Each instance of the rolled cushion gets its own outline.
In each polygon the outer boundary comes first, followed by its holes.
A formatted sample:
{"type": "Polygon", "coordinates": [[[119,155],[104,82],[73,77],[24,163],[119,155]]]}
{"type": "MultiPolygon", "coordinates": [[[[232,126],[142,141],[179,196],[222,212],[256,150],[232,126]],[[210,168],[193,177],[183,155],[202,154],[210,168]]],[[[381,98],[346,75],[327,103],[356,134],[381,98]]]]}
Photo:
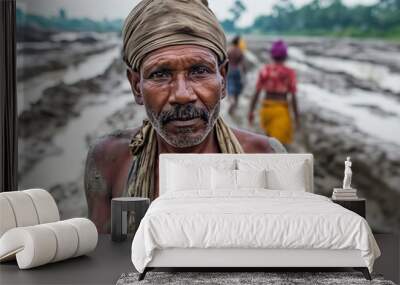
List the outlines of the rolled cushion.
{"type": "Polygon", "coordinates": [[[46,190],[40,189],[30,189],[28,190],[20,191],[4,192],[0,193],[0,211],[1,215],[0,230],[0,237],[8,230],[15,227],[22,227],[58,221],[60,218],[58,208],[54,199],[46,190]]]}
{"type": "Polygon", "coordinates": [[[1,196],[0,197],[0,237],[8,230],[17,227],[16,222],[12,207],[11,206],[10,202],[5,197],[1,196]]]}
{"type": "Polygon", "coordinates": [[[90,220],[83,218],[76,218],[68,220],[26,227],[19,227],[8,230],[0,239],[0,261],[10,260],[16,257],[18,265],[20,269],[26,269],[36,267],[47,263],[54,262],[85,254],[95,249],[98,239],[98,234],[95,226],[90,220]]]}
{"type": "Polygon", "coordinates": [[[73,228],[71,224],[64,221],[61,221],[52,223],[44,224],[42,226],[49,228],[54,234],[56,238],[57,244],[57,248],[56,253],[51,262],[55,262],[69,258],[75,255],[78,248],[78,244],[79,240],[78,232],[73,228]]]}
{"type": "Polygon", "coordinates": [[[40,225],[14,228],[5,233],[0,240],[0,261],[14,259],[12,258],[16,255],[17,262],[20,269],[26,269],[42,265],[51,262],[57,251],[57,241],[55,236],[51,229],[40,225]]]}
{"type": "Polygon", "coordinates": [[[39,221],[34,204],[30,196],[22,191],[16,191],[12,192],[4,192],[0,194],[9,201],[15,217],[17,227],[31,226],[39,223],[39,221]]]}
{"type": "Polygon", "coordinates": [[[61,220],[60,219],[58,208],[56,203],[54,199],[48,191],[41,189],[29,189],[22,192],[29,195],[33,202],[35,206],[36,211],[39,220],[39,224],[49,223],[61,220]]]}
{"type": "Polygon", "coordinates": [[[74,257],[82,255],[94,250],[97,244],[98,240],[98,234],[97,229],[93,222],[88,219],[84,218],[72,218],[74,219],[65,220],[65,222],[70,224],[74,227],[78,234],[78,246],[76,251],[74,257]]]}

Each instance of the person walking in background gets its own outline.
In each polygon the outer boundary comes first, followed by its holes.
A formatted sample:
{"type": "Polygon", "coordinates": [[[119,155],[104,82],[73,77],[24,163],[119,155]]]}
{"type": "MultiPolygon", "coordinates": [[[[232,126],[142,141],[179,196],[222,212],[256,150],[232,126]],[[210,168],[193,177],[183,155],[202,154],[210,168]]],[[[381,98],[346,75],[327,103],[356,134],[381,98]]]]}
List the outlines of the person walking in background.
{"type": "Polygon", "coordinates": [[[240,37],[238,47],[239,45],[239,47],[243,54],[244,52],[245,54],[246,49],[247,51],[247,46],[246,42],[243,37],[240,37]]]}
{"type": "Polygon", "coordinates": [[[228,50],[229,67],[228,76],[228,92],[231,103],[228,112],[232,116],[238,105],[238,100],[243,88],[245,69],[244,58],[244,54],[242,50],[244,42],[241,40],[240,36],[235,36],[231,42],[231,46],[228,50]]]}
{"type": "Polygon", "coordinates": [[[293,133],[292,122],[290,113],[289,102],[292,103],[296,127],[300,128],[299,118],[296,95],[296,74],[294,70],[284,65],[288,55],[286,44],[280,40],[273,43],[270,53],[273,60],[272,64],[266,64],[259,73],[255,92],[251,101],[248,117],[251,126],[254,120],[254,112],[260,93],[265,91],[265,96],[259,113],[260,117],[260,125],[267,135],[276,138],[282,143],[286,145],[291,144],[293,139],[293,133]],[[290,93],[291,98],[288,97],[290,93]]]}

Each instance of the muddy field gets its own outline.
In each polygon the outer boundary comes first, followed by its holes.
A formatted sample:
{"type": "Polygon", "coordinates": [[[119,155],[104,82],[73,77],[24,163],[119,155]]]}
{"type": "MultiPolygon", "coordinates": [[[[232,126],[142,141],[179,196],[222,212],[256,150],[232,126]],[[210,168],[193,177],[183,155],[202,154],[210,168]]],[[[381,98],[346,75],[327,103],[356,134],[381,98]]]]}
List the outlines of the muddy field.
{"type": "MultiPolygon", "coordinates": [[[[359,191],[359,196],[367,198],[367,219],[376,231],[400,231],[400,118],[400,45],[383,42],[313,38],[288,38],[290,59],[288,65],[296,69],[298,75],[299,105],[301,116],[301,128],[296,133],[296,142],[290,147],[289,152],[309,152],[315,155],[315,192],[330,196],[333,187],[339,187],[343,178],[343,162],[346,156],[351,156],[353,161],[353,184],[359,191]]],[[[60,34],[45,43],[18,43],[19,153],[19,189],[38,187],[50,190],[58,202],[62,218],[87,215],[87,211],[83,188],[83,169],[88,146],[101,136],[119,129],[131,128],[140,125],[145,113],[142,107],[135,105],[120,57],[119,40],[116,35],[90,35],[90,41],[87,37],[60,34]],[[60,48],[60,41],[68,42],[68,49],[60,48]],[[35,61],[39,54],[41,61],[35,61]]],[[[269,60],[266,50],[274,39],[263,37],[247,38],[248,50],[246,56],[249,67],[245,89],[240,99],[239,108],[232,118],[227,114],[228,100],[222,102],[222,117],[233,126],[261,132],[257,125],[249,126],[246,120],[250,97],[254,91],[258,69],[269,60]]]]}

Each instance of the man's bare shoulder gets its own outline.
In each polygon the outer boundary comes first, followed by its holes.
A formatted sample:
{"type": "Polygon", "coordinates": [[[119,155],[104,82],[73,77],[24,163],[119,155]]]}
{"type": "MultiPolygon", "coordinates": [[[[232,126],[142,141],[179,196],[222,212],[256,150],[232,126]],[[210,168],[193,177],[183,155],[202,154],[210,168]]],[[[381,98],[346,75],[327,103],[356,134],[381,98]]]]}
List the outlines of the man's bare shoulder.
{"type": "Polygon", "coordinates": [[[263,135],[244,130],[235,128],[231,128],[231,129],[239,141],[245,153],[274,153],[274,151],[271,145],[270,145],[268,137],[267,137],[263,135]]]}
{"type": "MultiPolygon", "coordinates": [[[[130,157],[129,143],[132,137],[138,132],[140,128],[134,128],[136,129],[123,130],[119,130],[99,138],[90,146],[86,162],[85,178],[86,182],[90,182],[95,178],[102,180],[104,185],[112,184],[112,178],[116,176],[114,171],[118,171],[120,165],[130,157]]],[[[88,186],[85,182],[85,186],[88,186]]]]}
{"type": "Polygon", "coordinates": [[[103,136],[99,138],[90,146],[89,155],[93,156],[97,160],[101,160],[105,162],[111,163],[117,160],[121,157],[129,153],[129,145],[130,141],[134,135],[138,132],[140,128],[134,128],[136,129],[123,130],[119,130],[109,134],[103,136]]]}

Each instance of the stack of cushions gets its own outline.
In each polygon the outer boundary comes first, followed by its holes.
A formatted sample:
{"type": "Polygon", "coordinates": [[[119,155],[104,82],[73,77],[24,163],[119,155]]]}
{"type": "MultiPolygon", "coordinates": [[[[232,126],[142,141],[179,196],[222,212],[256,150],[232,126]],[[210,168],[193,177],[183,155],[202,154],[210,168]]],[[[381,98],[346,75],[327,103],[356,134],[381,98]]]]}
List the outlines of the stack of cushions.
{"type": "Polygon", "coordinates": [[[308,183],[311,183],[308,178],[308,161],[290,161],[264,166],[263,161],[252,160],[254,161],[235,159],[208,166],[203,163],[195,163],[185,160],[179,163],[171,162],[168,165],[168,174],[166,177],[166,192],[177,191],[195,190],[201,193],[224,191],[235,191],[243,189],[256,188],[262,188],[268,190],[306,191],[308,183]]]}
{"type": "Polygon", "coordinates": [[[57,206],[52,196],[46,191],[42,189],[29,189],[31,190],[8,192],[0,193],[0,262],[16,259],[20,269],[27,269],[45,264],[83,255],[93,250],[97,246],[98,235],[96,227],[90,220],[83,218],[76,218],[63,221],[59,221],[60,218],[57,206]]]}
{"type": "Polygon", "coordinates": [[[40,189],[31,189],[23,191],[4,192],[0,193],[0,209],[2,218],[0,224],[0,237],[9,230],[16,227],[23,227],[59,221],[60,219],[58,208],[52,196],[47,191],[40,189]]]}
{"type": "Polygon", "coordinates": [[[266,167],[263,160],[258,160],[256,159],[251,161],[237,160],[238,169],[249,171],[249,173],[258,171],[263,168],[266,172],[266,177],[267,189],[274,190],[305,191],[310,188],[309,184],[312,182],[308,180],[309,175],[307,174],[311,171],[309,168],[311,163],[307,160],[302,161],[288,160],[282,160],[274,164],[270,164],[266,167]]]}

